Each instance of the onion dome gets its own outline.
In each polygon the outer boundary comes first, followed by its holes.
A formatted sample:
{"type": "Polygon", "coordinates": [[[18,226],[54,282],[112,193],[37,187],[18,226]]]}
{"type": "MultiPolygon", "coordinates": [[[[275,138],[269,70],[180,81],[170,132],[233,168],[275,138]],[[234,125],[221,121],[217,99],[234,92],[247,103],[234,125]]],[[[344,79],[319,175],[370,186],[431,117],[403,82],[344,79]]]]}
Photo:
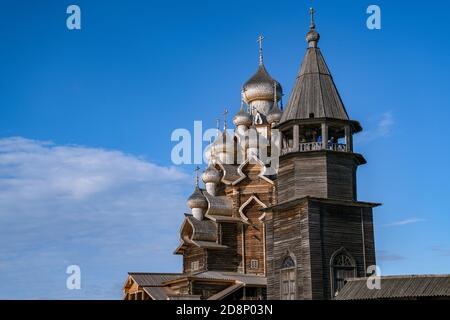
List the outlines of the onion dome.
{"type": "MultiPolygon", "coordinates": [[[[243,94],[247,104],[255,100],[272,100],[274,93],[273,83],[276,82],[269,74],[266,69],[263,63],[262,44],[262,40],[264,39],[261,34],[258,40],[260,46],[259,53],[259,66],[255,74],[244,84],[243,88],[244,94],[243,94]]],[[[277,99],[280,99],[282,95],[282,90],[281,86],[277,81],[276,91],[277,99]]]]}
{"type": "Polygon", "coordinates": [[[320,34],[314,30],[310,30],[307,34],[306,37],[306,41],[309,43],[316,42],[316,43],[318,42],[320,38],[320,34]]]}
{"type": "Polygon", "coordinates": [[[192,195],[188,198],[187,203],[188,207],[192,209],[197,208],[206,209],[208,205],[207,201],[205,197],[197,186],[196,187],[192,195]]]}
{"type": "Polygon", "coordinates": [[[269,112],[266,118],[269,124],[276,123],[280,122],[280,121],[282,117],[282,111],[275,105],[269,112]]]}
{"type": "Polygon", "coordinates": [[[250,114],[244,110],[244,102],[242,99],[241,106],[241,107],[238,113],[237,112],[233,119],[233,124],[234,122],[235,126],[245,125],[246,126],[250,126],[252,123],[252,118],[250,114]]]}
{"type": "Polygon", "coordinates": [[[281,85],[272,78],[267,71],[263,64],[260,64],[258,68],[256,73],[245,83],[243,87],[244,91],[244,97],[247,103],[257,100],[271,100],[275,92],[278,100],[282,97],[282,89],[281,85]],[[277,83],[276,90],[274,92],[273,84],[275,82],[277,83]]]}
{"type": "MultiPolygon", "coordinates": [[[[277,102],[277,98],[275,93],[274,95],[274,103],[273,107],[268,113],[266,117],[268,124],[277,123],[281,120],[282,116],[282,112],[278,107],[277,102]]],[[[274,81],[273,87],[274,85],[274,93],[275,91],[276,84],[274,81]]]]}
{"type": "Polygon", "coordinates": [[[202,179],[205,184],[208,183],[219,183],[221,180],[221,176],[220,172],[216,169],[212,163],[211,161],[207,168],[202,175],[202,179]]]}

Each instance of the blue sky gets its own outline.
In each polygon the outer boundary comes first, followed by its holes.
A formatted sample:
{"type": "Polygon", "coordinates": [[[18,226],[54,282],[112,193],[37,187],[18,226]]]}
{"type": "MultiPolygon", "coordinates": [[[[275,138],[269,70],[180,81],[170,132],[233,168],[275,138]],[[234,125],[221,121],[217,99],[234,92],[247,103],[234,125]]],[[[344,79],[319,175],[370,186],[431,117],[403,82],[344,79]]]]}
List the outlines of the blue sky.
{"type": "MultiPolygon", "coordinates": [[[[304,37],[307,30],[309,1],[129,1],[2,1],[0,13],[0,248],[0,298],[36,299],[40,298],[91,299],[113,299],[121,297],[120,289],[128,271],[181,271],[180,257],[171,255],[178,243],[178,229],[186,210],[185,201],[192,189],[192,166],[174,166],[170,159],[172,131],[177,128],[193,129],[194,120],[204,120],[204,127],[211,127],[226,106],[233,113],[239,109],[240,87],[255,71],[258,61],[257,35],[263,32],[265,65],[273,77],[282,83],[285,93],[289,94],[306,47],[304,37]],[[65,269],[70,264],[80,265],[82,273],[82,290],[67,290],[65,269]],[[78,3],[82,13],[82,30],[70,31],[66,28],[66,7],[78,3]]],[[[358,175],[359,200],[384,203],[374,214],[378,262],[383,274],[450,273],[450,213],[445,203],[450,195],[448,184],[450,156],[448,140],[450,48],[448,19],[449,1],[344,1],[316,1],[316,23],[321,36],[320,46],[351,117],[360,121],[365,131],[355,138],[356,149],[366,157],[368,164],[360,168],[358,175]],[[371,4],[380,5],[382,12],[382,30],[371,31],[366,28],[366,7],[371,4]]]]}

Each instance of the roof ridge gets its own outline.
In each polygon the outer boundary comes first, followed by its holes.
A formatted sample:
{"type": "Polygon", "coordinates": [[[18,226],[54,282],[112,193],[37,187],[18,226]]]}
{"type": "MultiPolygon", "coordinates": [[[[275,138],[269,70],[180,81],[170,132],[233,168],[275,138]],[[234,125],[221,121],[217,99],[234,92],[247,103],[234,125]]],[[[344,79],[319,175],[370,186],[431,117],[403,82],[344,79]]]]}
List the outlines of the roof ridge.
{"type": "Polygon", "coordinates": [[[323,109],[323,113],[324,117],[325,117],[329,116],[327,115],[325,105],[323,88],[322,83],[320,80],[320,72],[319,59],[318,50],[314,50],[314,55],[315,55],[317,71],[319,76],[319,82],[318,80],[319,85],[320,95],[320,100],[322,105],[321,108],[323,109]]]}
{"type": "MultiPolygon", "coordinates": [[[[411,275],[381,275],[380,277],[383,279],[408,279],[427,278],[449,278],[450,280],[450,274],[413,274],[411,275]]],[[[371,277],[356,277],[354,278],[349,278],[345,280],[347,281],[363,281],[368,279],[371,277]]]]}
{"type": "Polygon", "coordinates": [[[128,272],[129,275],[134,275],[139,274],[148,275],[152,274],[150,275],[180,275],[183,273],[176,273],[164,272],[166,273],[160,272],[128,272]]]}

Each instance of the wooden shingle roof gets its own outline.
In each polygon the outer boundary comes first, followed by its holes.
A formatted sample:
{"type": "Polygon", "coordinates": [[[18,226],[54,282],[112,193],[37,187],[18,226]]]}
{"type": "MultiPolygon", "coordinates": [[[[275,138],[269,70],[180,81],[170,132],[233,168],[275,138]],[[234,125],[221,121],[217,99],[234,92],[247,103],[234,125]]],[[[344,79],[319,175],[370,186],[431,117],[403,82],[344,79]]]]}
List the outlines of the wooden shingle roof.
{"type": "Polygon", "coordinates": [[[205,241],[209,241],[216,242],[217,238],[217,224],[209,219],[199,220],[191,215],[187,214],[185,218],[189,221],[193,228],[193,233],[191,237],[191,240],[205,241]]]}
{"type": "Polygon", "coordinates": [[[263,287],[267,285],[267,278],[260,275],[244,274],[236,272],[209,271],[202,271],[202,272],[186,274],[182,274],[178,277],[171,280],[165,282],[166,286],[167,284],[176,282],[183,281],[187,279],[196,280],[205,280],[218,281],[216,280],[232,283],[242,283],[247,286],[259,286],[263,287]]]}
{"type": "Polygon", "coordinates": [[[381,276],[381,282],[380,289],[369,289],[367,285],[367,278],[361,278],[349,279],[335,299],[338,300],[362,300],[385,299],[403,299],[418,298],[441,297],[448,297],[450,300],[450,275],[408,275],[406,276],[381,276]]]}
{"type": "Polygon", "coordinates": [[[181,273],[159,273],[139,272],[128,272],[129,276],[140,286],[162,286],[162,283],[168,281],[175,279],[182,275],[181,273]]]}
{"type": "Polygon", "coordinates": [[[313,118],[331,118],[343,120],[350,120],[343,103],[335,85],[330,72],[319,48],[310,46],[307,50],[284,112],[280,124],[292,120],[297,120],[313,118]]]}

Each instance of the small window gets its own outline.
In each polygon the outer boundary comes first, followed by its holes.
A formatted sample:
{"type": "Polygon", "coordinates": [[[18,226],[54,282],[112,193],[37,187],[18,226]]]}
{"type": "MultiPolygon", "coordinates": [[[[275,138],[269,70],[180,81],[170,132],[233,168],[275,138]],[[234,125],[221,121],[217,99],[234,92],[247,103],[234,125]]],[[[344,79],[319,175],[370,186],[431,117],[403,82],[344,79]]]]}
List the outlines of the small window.
{"type": "Polygon", "coordinates": [[[250,268],[253,269],[258,269],[259,263],[259,261],[254,259],[255,260],[251,260],[250,263],[250,268]]]}
{"type": "Polygon", "coordinates": [[[195,261],[191,262],[191,271],[194,271],[199,270],[199,261],[195,261]]]}
{"type": "Polygon", "coordinates": [[[344,286],[348,278],[352,278],[356,276],[356,265],[354,259],[343,249],[339,249],[333,256],[331,260],[331,274],[333,278],[332,281],[332,293],[335,297],[338,293],[344,286]]]}
{"type": "Polygon", "coordinates": [[[295,261],[289,256],[283,260],[281,267],[280,277],[281,285],[281,300],[296,300],[296,270],[295,265],[296,267],[295,261]]]}
{"type": "Polygon", "coordinates": [[[309,116],[309,118],[314,118],[314,113],[310,113],[309,116]]]}
{"type": "Polygon", "coordinates": [[[295,263],[293,259],[290,256],[286,257],[283,261],[282,265],[282,269],[292,268],[295,267],[295,263]]]}

